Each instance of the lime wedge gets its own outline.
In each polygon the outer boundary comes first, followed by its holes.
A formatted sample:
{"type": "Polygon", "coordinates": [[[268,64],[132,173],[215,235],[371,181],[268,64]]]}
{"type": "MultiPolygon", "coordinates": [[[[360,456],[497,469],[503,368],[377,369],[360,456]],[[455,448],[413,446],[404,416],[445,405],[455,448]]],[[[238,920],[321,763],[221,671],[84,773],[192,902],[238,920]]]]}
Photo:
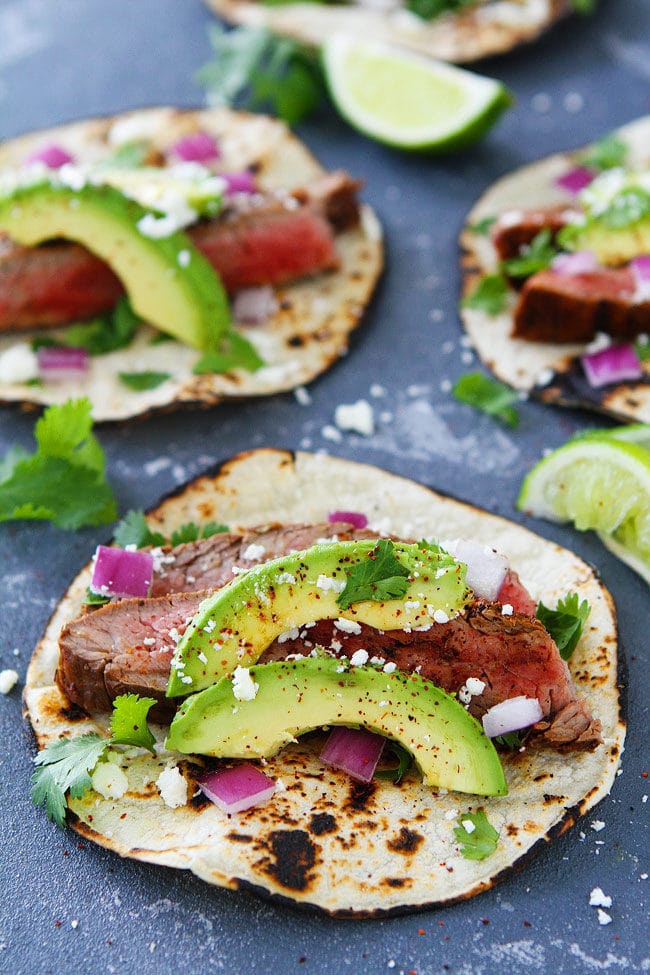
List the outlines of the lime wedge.
{"type": "Polygon", "coordinates": [[[650,424],[642,423],[637,423],[605,429],[595,429],[578,434],[576,438],[598,438],[613,439],[636,444],[650,450],[650,424]]]}
{"type": "Polygon", "coordinates": [[[356,129],[376,140],[402,149],[441,152],[462,148],[478,140],[512,101],[510,93],[500,82],[379,42],[356,39],[347,35],[336,35],[324,42],[322,56],[326,79],[334,103],[341,115],[356,129]]]}
{"type": "Polygon", "coordinates": [[[650,451],[639,444],[610,437],[587,436],[575,440],[556,450],[537,464],[524,480],[517,507],[536,516],[559,522],[572,521],[579,530],[595,529],[613,552],[635,570],[650,584],[650,451]]]}

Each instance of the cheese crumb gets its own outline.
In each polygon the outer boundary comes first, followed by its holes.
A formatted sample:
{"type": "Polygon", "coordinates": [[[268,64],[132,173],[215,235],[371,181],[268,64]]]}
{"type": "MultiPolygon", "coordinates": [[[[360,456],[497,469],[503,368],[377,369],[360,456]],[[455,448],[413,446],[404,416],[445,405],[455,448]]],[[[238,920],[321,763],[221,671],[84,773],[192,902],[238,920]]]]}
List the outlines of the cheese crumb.
{"type": "Polygon", "coordinates": [[[597,915],[599,924],[602,926],[610,924],[612,921],[612,917],[607,912],[600,908],[598,908],[597,915]]]}
{"type": "Polygon", "coordinates": [[[369,656],[368,652],[365,649],[361,648],[354,653],[350,659],[350,664],[353,666],[363,666],[368,662],[369,656]]]}
{"type": "Polygon", "coordinates": [[[605,828],[605,822],[599,820],[595,820],[590,824],[592,831],[599,832],[605,828]]]}
{"type": "Polygon", "coordinates": [[[260,561],[266,553],[266,549],[264,545],[252,543],[246,549],[242,556],[248,560],[260,561]]]}
{"type": "Polygon", "coordinates": [[[286,631],[278,636],[277,640],[280,644],[288,641],[297,639],[299,636],[299,627],[295,627],[287,631],[286,631]]]}
{"type": "Polygon", "coordinates": [[[334,626],[339,630],[348,633],[357,635],[361,633],[361,627],[359,623],[343,618],[339,618],[334,621],[334,626]]]}
{"type": "Polygon", "coordinates": [[[397,668],[396,662],[390,661],[385,664],[383,668],[383,672],[387,674],[393,673],[397,668]]]}
{"type": "Polygon", "coordinates": [[[501,610],[503,616],[513,616],[513,606],[510,604],[504,603],[501,610]]]}
{"type": "Polygon", "coordinates": [[[233,694],[238,700],[245,701],[249,701],[254,699],[259,688],[259,684],[255,683],[250,675],[248,668],[238,666],[235,670],[232,678],[233,694]]]}
{"type": "Polygon", "coordinates": [[[163,770],[156,780],[156,785],[165,804],[171,808],[176,808],[187,804],[187,783],[177,766],[174,766],[163,770]]]}
{"type": "Polygon", "coordinates": [[[435,622],[443,624],[449,622],[449,617],[445,611],[441,609],[436,609],[433,613],[433,618],[435,622]]]}
{"type": "Polygon", "coordinates": [[[280,585],[286,584],[293,585],[296,583],[296,579],[294,575],[288,572],[283,572],[278,575],[277,580],[277,584],[280,585]]]}
{"type": "Polygon", "coordinates": [[[118,799],[123,797],[128,788],[128,779],[124,771],[117,765],[112,762],[100,762],[95,769],[91,777],[92,788],[106,799],[118,799]]]}
{"type": "Polygon", "coordinates": [[[346,584],[346,580],[337,580],[324,574],[320,574],[316,581],[316,587],[326,592],[329,591],[342,592],[346,584]]]}
{"type": "Polygon", "coordinates": [[[467,819],[465,820],[461,820],[461,824],[467,833],[470,834],[474,832],[476,828],[475,824],[471,820],[467,819]]]}
{"type": "Polygon", "coordinates": [[[471,677],[466,680],[466,688],[470,695],[475,696],[480,695],[485,688],[486,683],[477,678],[471,677]]]}
{"type": "Polygon", "coordinates": [[[18,673],[12,669],[7,669],[0,671],[0,693],[6,695],[11,691],[18,681],[18,673]]]}
{"type": "Polygon", "coordinates": [[[603,890],[599,887],[595,887],[590,893],[589,902],[590,906],[609,908],[612,906],[612,897],[604,894],[603,890]]]}
{"type": "Polygon", "coordinates": [[[374,430],[374,420],[373,407],[365,400],[361,399],[352,404],[340,404],[335,411],[335,422],[337,427],[342,430],[347,430],[359,433],[364,436],[369,436],[373,434],[374,430]]]}
{"type": "Polygon", "coordinates": [[[18,342],[10,347],[0,354],[0,383],[12,384],[25,382],[38,377],[38,359],[27,342],[18,342]]]}

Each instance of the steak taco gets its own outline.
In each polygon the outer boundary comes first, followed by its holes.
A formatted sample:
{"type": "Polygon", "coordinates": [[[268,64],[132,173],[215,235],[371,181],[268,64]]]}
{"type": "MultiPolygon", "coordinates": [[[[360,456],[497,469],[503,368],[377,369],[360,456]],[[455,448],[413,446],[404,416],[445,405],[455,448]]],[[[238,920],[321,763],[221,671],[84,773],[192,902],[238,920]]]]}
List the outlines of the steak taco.
{"type": "Polygon", "coordinates": [[[326,172],[301,142],[278,120],[225,110],[181,110],[165,107],[78,122],[23,136],[0,145],[0,399],[46,405],[85,395],[92,401],[95,420],[118,420],[180,404],[211,405],[223,400],[271,394],[307,383],[343,355],[374,290],[383,263],[381,229],[371,209],[357,200],[361,184],[342,171],[326,172]]]}
{"type": "Polygon", "coordinates": [[[650,153],[648,149],[650,117],[643,117],[582,150],[554,155],[502,178],[485,193],[471,211],[461,237],[464,271],[462,321],[480,357],[499,378],[550,403],[592,408],[622,420],[650,421],[650,153]]]}
{"type": "Polygon", "coordinates": [[[433,0],[364,0],[335,3],[313,1],[274,3],[257,0],[207,0],[208,6],[230,23],[267,28],[273,32],[312,45],[320,45],[324,39],[340,33],[392,43],[435,58],[457,63],[465,63],[508,51],[520,44],[534,39],[574,8],[572,0],[433,0]]]}
{"type": "Polygon", "coordinates": [[[187,869],[213,885],[245,889],[341,915],[369,916],[448,903],[484,891],[597,803],[612,787],[624,739],[617,685],[616,622],[611,599],[591,568],[571,553],[515,524],[440,495],[415,483],[372,467],[321,455],[262,450],[241,454],[164,501],[146,517],[130,514],[115,537],[128,550],[101,546],[93,563],[80,571],[55,612],[31,662],[25,689],[25,709],[39,745],[33,795],[52,818],[122,856],[187,869]],[[88,604],[88,592],[105,599],[99,609],[88,604]]]}

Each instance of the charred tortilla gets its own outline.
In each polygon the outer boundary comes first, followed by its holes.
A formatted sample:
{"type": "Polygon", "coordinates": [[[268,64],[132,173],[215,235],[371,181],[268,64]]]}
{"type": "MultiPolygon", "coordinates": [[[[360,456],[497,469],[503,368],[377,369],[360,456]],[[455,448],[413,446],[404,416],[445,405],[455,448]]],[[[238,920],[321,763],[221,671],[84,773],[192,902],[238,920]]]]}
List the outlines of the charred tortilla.
{"type": "MultiPolygon", "coordinates": [[[[319,763],[320,736],[308,736],[270,760],[264,770],[286,786],[270,802],[230,818],[200,798],[174,809],[165,805],[153,783],[175,756],[140,757],[128,762],[129,790],[121,800],[108,800],[91,791],[83,800],[69,800],[68,821],[79,833],[122,856],[190,870],[209,883],[230,888],[244,888],[336,914],[364,916],[418,909],[469,897],[490,887],[534,849],[564,830],[610,792],[624,741],[617,683],[616,621],[611,598],[590,567],[575,555],[513,523],[439,495],[418,484],[372,467],[320,455],[261,450],[239,455],[161,503],[147,518],[151,527],[166,534],[190,520],[219,520],[234,529],[282,521],[322,522],[332,510],[363,511],[372,527],[414,537],[463,536],[483,541],[506,553],[533,597],[554,606],[558,598],[573,590],[591,603],[591,617],[569,666],[578,690],[602,725],[603,743],[594,750],[564,754],[541,746],[503,757],[510,794],[496,800],[425,788],[416,772],[408,772],[400,787],[379,778],[366,787],[319,763]],[[457,813],[483,808],[500,837],[496,852],[481,862],[464,858],[453,836],[457,813]]],[[[24,704],[39,746],[91,730],[105,735],[109,716],[86,717],[70,704],[55,683],[59,633],[64,623],[78,615],[90,577],[88,565],[75,579],[54,614],[29,666],[24,704]]],[[[183,759],[180,764],[192,798],[199,767],[183,759]]]]}
{"type": "MultiPolygon", "coordinates": [[[[220,374],[194,375],[191,370],[200,357],[196,351],[174,340],[151,344],[155,331],[142,326],[128,347],[92,358],[90,375],[81,379],[44,385],[0,381],[0,400],[46,405],[85,395],[91,399],[95,421],[119,420],[184,404],[210,406],[224,400],[263,396],[295,388],[312,380],[344,354],[373,292],[383,264],[382,231],[372,209],[362,205],[360,224],[336,235],[335,244],[341,267],[275,289],[277,310],[265,323],[238,329],[255,347],[266,364],[256,371],[234,370],[220,374]],[[135,391],[120,380],[119,374],[142,372],[169,373],[171,377],[154,388],[135,391]]],[[[222,110],[193,111],[163,107],[131,112],[118,116],[82,121],[19,137],[0,145],[0,169],[22,165],[30,153],[52,143],[68,151],[78,163],[97,162],[110,157],[120,143],[144,140],[153,154],[163,153],[183,137],[200,130],[215,138],[221,153],[216,170],[225,173],[237,173],[249,168],[255,171],[257,188],[264,191],[291,190],[314,181],[325,172],[306,147],[282,123],[271,118],[222,110]]],[[[23,331],[0,333],[0,353],[31,337],[23,331]]],[[[48,329],[47,337],[56,336],[56,330],[48,329]]]]}
{"type": "MultiPolygon", "coordinates": [[[[643,362],[644,378],[595,388],[588,384],[578,357],[585,352],[586,344],[558,344],[514,338],[511,334],[516,293],[511,290],[506,311],[495,315],[473,308],[461,307],[462,322],[479,356],[498,378],[549,403],[593,409],[623,421],[650,422],[650,359],[643,362]]],[[[554,155],[519,169],[499,180],[478,201],[468,215],[460,240],[463,256],[463,296],[470,296],[482,277],[498,270],[498,257],[489,233],[479,232],[481,224],[509,211],[556,207],[570,209],[574,198],[555,181],[578,165],[585,149],[554,155]]],[[[647,168],[650,163],[650,117],[646,116],[612,133],[628,146],[627,163],[630,169],[647,168]]]]}
{"type": "Polygon", "coordinates": [[[267,28],[277,34],[291,37],[303,43],[318,45],[326,38],[339,32],[394,43],[422,54],[457,63],[465,63],[508,51],[520,44],[531,41],[572,10],[571,0],[510,0],[482,3],[468,9],[441,14],[431,20],[422,19],[397,4],[394,9],[368,4],[338,3],[332,4],[312,2],[266,3],[253,0],[206,0],[209,7],[230,23],[267,28]]]}

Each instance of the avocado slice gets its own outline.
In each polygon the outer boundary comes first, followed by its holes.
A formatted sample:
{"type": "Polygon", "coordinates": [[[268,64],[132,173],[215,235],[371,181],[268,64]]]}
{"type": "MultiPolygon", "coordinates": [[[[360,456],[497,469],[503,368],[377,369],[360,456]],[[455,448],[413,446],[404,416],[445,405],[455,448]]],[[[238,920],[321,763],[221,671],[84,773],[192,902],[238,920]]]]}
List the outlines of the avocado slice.
{"type": "Polygon", "coordinates": [[[580,195],[580,202],[584,210],[582,220],[567,225],[559,234],[559,242],[570,250],[591,250],[603,266],[617,266],[650,252],[650,172],[628,172],[622,169],[615,169],[601,173],[580,195]]]}
{"type": "Polygon", "coordinates": [[[178,643],[172,662],[167,696],[172,697],[200,691],[241,665],[253,664],[274,639],[295,627],[320,619],[342,619],[341,628],[363,622],[381,630],[427,628],[456,614],[471,595],[465,583],[466,567],[438,546],[370,540],[328,542],[257,565],[205,599],[178,643]]]}
{"type": "Polygon", "coordinates": [[[0,196],[0,228],[19,244],[32,246],[58,237],[77,241],[104,260],[123,282],[133,309],[141,318],[186,344],[205,351],[218,349],[230,326],[230,313],[226,294],[216,271],[182,231],[175,231],[165,236],[146,236],[139,222],[150,212],[112,186],[88,183],[76,189],[48,180],[20,186],[0,196]]]}
{"type": "Polygon", "coordinates": [[[257,689],[251,701],[235,697],[233,681],[227,677],[183,702],[170,727],[166,747],[180,752],[231,758],[269,758],[300,735],[325,725],[361,726],[398,742],[411,753],[421,771],[425,784],[480,795],[505,795],[508,789],[497,751],[478,723],[455,699],[420,676],[396,671],[389,675],[378,669],[363,667],[345,668],[338,659],[321,656],[254,666],[247,672],[257,689]]]}

